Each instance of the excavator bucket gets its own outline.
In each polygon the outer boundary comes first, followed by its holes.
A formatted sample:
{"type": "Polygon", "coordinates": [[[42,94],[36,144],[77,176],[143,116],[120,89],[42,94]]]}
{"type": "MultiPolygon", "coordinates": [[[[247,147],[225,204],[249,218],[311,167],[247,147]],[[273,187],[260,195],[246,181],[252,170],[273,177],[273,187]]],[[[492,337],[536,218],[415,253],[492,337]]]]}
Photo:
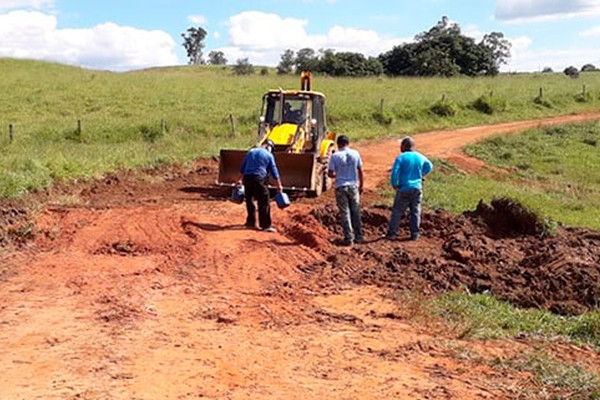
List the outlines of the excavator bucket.
{"type": "MultiPolygon", "coordinates": [[[[285,190],[302,191],[314,191],[320,183],[318,167],[318,162],[315,154],[306,153],[302,154],[275,152],[274,154],[277,167],[280,173],[281,179],[285,190]]],[[[240,167],[243,161],[246,151],[238,150],[220,150],[218,184],[223,185],[232,185],[239,179],[240,173],[240,167]]]]}

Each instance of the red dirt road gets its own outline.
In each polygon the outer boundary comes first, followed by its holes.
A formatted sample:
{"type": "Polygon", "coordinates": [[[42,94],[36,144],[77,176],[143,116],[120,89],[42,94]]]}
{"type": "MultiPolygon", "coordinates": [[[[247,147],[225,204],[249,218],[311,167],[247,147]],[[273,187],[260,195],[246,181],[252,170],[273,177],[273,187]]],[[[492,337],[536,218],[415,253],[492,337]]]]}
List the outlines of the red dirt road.
{"type": "MultiPolygon", "coordinates": [[[[242,229],[244,208],[225,201],[209,185],[214,179],[214,163],[200,162],[193,173],[123,174],[90,184],[51,194],[34,218],[35,238],[24,245],[3,251],[0,262],[0,399],[197,399],[514,399],[532,383],[526,374],[491,368],[489,361],[531,350],[532,345],[519,342],[471,342],[457,339],[458,333],[430,324],[422,325],[412,304],[396,300],[394,290],[360,284],[338,274],[349,266],[337,264],[326,273],[321,267],[336,257],[341,260],[356,257],[353,249],[337,248],[330,243],[331,232],[307,217],[312,209],[332,200],[329,193],[320,201],[299,200],[289,210],[273,212],[281,233],[270,234],[242,229]]],[[[600,114],[589,115],[417,135],[418,148],[430,156],[460,160],[463,167],[477,164],[459,154],[461,146],[495,133],[514,132],[540,124],[554,124],[572,120],[600,119],[600,114]]],[[[398,147],[395,140],[360,145],[369,181],[367,199],[384,179],[398,147]]],[[[416,254],[440,252],[441,242],[437,238],[416,243],[397,243],[388,249],[416,254]]],[[[598,354],[564,345],[559,352],[593,364],[598,354]]]]}

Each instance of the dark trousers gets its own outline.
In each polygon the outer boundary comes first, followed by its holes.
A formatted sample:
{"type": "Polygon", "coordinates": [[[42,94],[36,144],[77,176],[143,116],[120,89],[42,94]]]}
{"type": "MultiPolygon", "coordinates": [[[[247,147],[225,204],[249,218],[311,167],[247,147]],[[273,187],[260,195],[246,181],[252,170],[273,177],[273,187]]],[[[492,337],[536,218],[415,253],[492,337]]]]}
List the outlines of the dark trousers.
{"type": "Polygon", "coordinates": [[[243,177],[243,181],[245,192],[245,196],[247,211],[247,215],[246,226],[255,226],[256,222],[256,208],[253,201],[256,200],[258,204],[259,227],[264,229],[271,227],[271,222],[269,198],[268,178],[264,178],[254,175],[246,175],[243,177]]]}

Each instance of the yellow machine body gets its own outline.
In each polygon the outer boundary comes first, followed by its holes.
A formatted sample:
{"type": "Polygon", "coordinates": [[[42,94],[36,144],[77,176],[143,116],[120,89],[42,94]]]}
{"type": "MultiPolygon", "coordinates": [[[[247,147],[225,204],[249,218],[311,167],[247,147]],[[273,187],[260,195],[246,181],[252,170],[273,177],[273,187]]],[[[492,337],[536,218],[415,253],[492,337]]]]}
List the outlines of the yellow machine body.
{"type": "MultiPolygon", "coordinates": [[[[322,93],[311,91],[311,73],[301,73],[301,90],[270,90],[264,95],[256,145],[262,144],[265,140],[270,139],[276,145],[273,152],[283,185],[286,190],[304,191],[317,196],[328,189],[330,182],[326,174],[327,161],[334,150],[335,133],[327,131],[325,120],[325,97],[322,93]]],[[[220,150],[218,183],[222,185],[233,185],[240,177],[240,167],[246,152],[245,150],[220,150]]]]}

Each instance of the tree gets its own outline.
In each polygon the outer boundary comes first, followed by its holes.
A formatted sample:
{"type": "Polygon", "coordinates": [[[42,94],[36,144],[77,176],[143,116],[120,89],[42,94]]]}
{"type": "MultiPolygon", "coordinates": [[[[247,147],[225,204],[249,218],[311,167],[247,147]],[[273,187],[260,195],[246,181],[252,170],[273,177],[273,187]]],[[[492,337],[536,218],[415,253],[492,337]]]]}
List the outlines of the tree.
{"type": "Polygon", "coordinates": [[[317,70],[318,64],[318,58],[314,49],[308,48],[303,48],[297,52],[295,60],[295,64],[296,72],[299,73],[302,71],[309,71],[313,72],[317,70]]]}
{"type": "Polygon", "coordinates": [[[582,72],[594,72],[599,71],[593,64],[589,64],[589,63],[582,66],[581,71],[582,72]]]}
{"type": "Polygon", "coordinates": [[[291,73],[294,67],[295,61],[295,53],[292,49],[287,49],[281,56],[280,62],[277,67],[277,74],[287,74],[291,73]]]}
{"type": "Polygon", "coordinates": [[[210,51],[208,55],[208,63],[211,65],[225,65],[227,64],[227,60],[225,57],[224,53],[221,51],[210,51]]]}
{"type": "Polygon", "coordinates": [[[564,74],[572,78],[578,78],[579,74],[579,72],[577,68],[573,66],[570,66],[566,68],[565,67],[564,74]]]}
{"type": "Polygon", "coordinates": [[[472,38],[463,35],[459,25],[455,23],[451,23],[447,17],[443,17],[440,21],[430,29],[415,36],[415,41],[396,46],[389,51],[379,56],[379,60],[383,66],[385,73],[394,76],[398,75],[419,76],[442,76],[449,77],[459,75],[475,76],[480,75],[498,75],[500,65],[506,63],[506,59],[510,56],[510,43],[505,39],[503,33],[495,32],[485,35],[482,41],[478,43],[472,38]]]}
{"type": "Polygon", "coordinates": [[[250,63],[248,58],[243,58],[245,59],[238,59],[233,69],[234,73],[237,75],[250,75],[254,73],[254,66],[250,63]]]}
{"type": "Polygon", "coordinates": [[[552,73],[554,72],[552,68],[550,67],[544,67],[541,72],[544,73],[552,73]]]}
{"type": "Polygon", "coordinates": [[[488,74],[492,75],[496,75],[499,71],[500,66],[507,63],[507,59],[510,58],[510,50],[512,46],[510,42],[504,38],[503,32],[492,32],[484,35],[481,45],[487,48],[491,56],[491,62],[492,64],[488,74]]]}
{"type": "Polygon", "coordinates": [[[191,27],[187,29],[186,33],[181,34],[184,40],[183,45],[186,50],[187,54],[188,60],[189,65],[200,65],[204,64],[202,49],[205,47],[204,40],[207,34],[206,30],[201,27],[191,27]]]}

